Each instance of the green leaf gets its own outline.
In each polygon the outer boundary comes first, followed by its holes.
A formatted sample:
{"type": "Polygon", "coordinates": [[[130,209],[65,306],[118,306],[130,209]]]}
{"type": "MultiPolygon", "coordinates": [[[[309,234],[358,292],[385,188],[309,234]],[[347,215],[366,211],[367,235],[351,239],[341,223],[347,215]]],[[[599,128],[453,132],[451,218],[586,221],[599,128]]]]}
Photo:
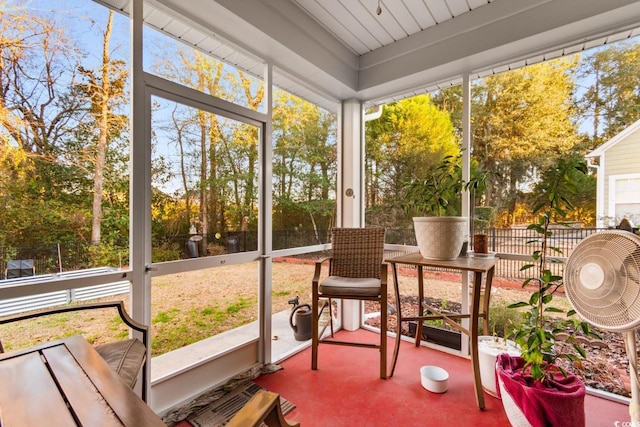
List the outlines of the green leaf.
{"type": "Polygon", "coordinates": [[[558,366],[559,371],[563,374],[564,378],[567,378],[568,375],[567,374],[566,369],[565,371],[562,367],[558,366]]]}
{"type": "Polygon", "coordinates": [[[534,213],[536,213],[540,211],[546,204],[545,202],[538,203],[540,204],[535,205],[532,211],[534,213]]]}
{"type": "Polygon", "coordinates": [[[516,335],[515,338],[517,341],[521,341],[522,339],[526,334],[526,330],[522,329],[524,330],[520,330],[516,335]]]}
{"type": "Polygon", "coordinates": [[[519,302],[512,304],[508,305],[508,308],[512,309],[524,307],[529,306],[529,304],[525,302],[519,302]]]}
{"type": "MultiPolygon", "coordinates": [[[[574,343],[573,346],[575,350],[579,353],[582,358],[586,358],[586,352],[583,347],[574,343]]],[[[574,355],[569,355],[572,356],[574,355]]]]}
{"type": "Polygon", "coordinates": [[[587,334],[588,337],[597,339],[602,340],[602,337],[598,334],[592,330],[589,330],[589,332],[587,334]]]}
{"type": "Polygon", "coordinates": [[[531,374],[534,379],[539,381],[545,378],[544,372],[539,364],[532,364],[531,367],[531,374]]]}
{"type": "Polygon", "coordinates": [[[579,162],[574,166],[576,170],[586,175],[588,172],[588,167],[586,163],[584,162],[579,162]]]}

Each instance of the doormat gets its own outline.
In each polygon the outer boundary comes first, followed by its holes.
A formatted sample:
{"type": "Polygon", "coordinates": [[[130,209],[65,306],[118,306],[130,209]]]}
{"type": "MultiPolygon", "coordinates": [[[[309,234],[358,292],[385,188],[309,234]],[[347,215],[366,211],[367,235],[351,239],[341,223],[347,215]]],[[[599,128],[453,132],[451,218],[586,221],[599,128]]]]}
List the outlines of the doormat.
{"type": "MultiPolygon", "coordinates": [[[[259,391],[266,389],[252,382],[249,382],[244,385],[238,387],[220,399],[214,401],[187,418],[187,421],[195,427],[204,427],[225,426],[236,413],[259,391]]],[[[280,396],[280,403],[283,415],[286,415],[294,409],[295,405],[280,396]]]]}

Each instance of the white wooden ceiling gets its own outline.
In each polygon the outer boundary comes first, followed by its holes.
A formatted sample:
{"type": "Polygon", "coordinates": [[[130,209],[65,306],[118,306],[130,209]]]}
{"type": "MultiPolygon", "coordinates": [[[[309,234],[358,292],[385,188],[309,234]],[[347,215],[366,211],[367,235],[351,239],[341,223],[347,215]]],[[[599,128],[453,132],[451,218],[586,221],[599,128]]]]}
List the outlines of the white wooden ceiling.
{"type": "MultiPolygon", "coordinates": [[[[335,110],[340,100],[356,98],[371,106],[461,83],[463,73],[475,78],[574,53],[638,35],[640,26],[640,1],[619,0],[379,0],[314,0],[145,0],[144,19],[146,24],[211,54],[221,60],[259,76],[266,61],[274,66],[274,84],[331,110],[335,110]],[[376,14],[378,3],[382,13],[376,14]]],[[[96,0],[126,13],[130,0],[96,0]]]]}
{"type": "Polygon", "coordinates": [[[362,55],[380,48],[394,43],[409,36],[457,17],[480,7],[490,4],[494,0],[379,0],[320,0],[293,0],[298,6],[311,16],[357,55],[362,55]],[[381,14],[377,15],[379,5],[381,14]]]}

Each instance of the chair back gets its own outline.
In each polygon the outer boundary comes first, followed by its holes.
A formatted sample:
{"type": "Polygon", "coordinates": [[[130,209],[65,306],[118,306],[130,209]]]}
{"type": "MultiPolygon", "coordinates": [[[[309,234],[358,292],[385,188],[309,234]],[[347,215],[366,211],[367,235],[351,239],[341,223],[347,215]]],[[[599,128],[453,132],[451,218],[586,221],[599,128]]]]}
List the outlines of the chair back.
{"type": "Polygon", "coordinates": [[[380,278],[381,270],[381,265],[383,260],[384,250],[385,228],[381,227],[369,227],[365,228],[332,228],[332,259],[330,275],[343,277],[358,278],[380,278]]]}

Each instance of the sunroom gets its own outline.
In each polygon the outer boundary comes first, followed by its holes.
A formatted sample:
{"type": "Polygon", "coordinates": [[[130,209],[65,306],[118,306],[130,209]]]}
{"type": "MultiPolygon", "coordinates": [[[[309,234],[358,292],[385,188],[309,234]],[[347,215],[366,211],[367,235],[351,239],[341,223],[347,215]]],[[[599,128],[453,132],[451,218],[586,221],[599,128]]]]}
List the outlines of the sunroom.
{"type": "MultiPolygon", "coordinates": [[[[330,250],[327,231],[331,226],[358,227],[369,225],[366,218],[365,123],[380,116],[384,104],[458,85],[462,94],[460,146],[463,154],[463,177],[469,177],[471,145],[471,81],[636,37],[640,28],[640,2],[627,0],[591,1],[567,0],[436,0],[411,1],[379,0],[187,0],[86,0],[48,5],[52,20],[91,16],[92,26],[103,27],[109,11],[114,11],[111,43],[127,53],[126,67],[118,69],[122,76],[128,74],[126,110],[128,155],[124,169],[110,171],[127,177],[127,189],[110,194],[127,195],[125,226],[126,253],[102,258],[105,262],[70,271],[59,262],[51,272],[36,268],[37,276],[1,281],[0,302],[21,299],[31,302],[39,297],[58,293],[63,303],[87,290],[86,300],[98,297],[101,287],[124,286],[131,316],[145,325],[174,323],[170,300],[177,294],[166,291],[184,281],[194,282],[202,299],[223,299],[229,282],[250,290],[225,302],[225,309],[252,306],[241,328],[218,330],[200,340],[151,358],[147,385],[149,406],[160,415],[260,364],[277,363],[306,348],[310,343],[272,338],[291,335],[286,301],[296,295],[277,292],[276,283],[283,264],[275,261],[330,250]],[[296,99],[306,100],[327,127],[321,131],[332,156],[314,160],[313,169],[301,171],[299,179],[321,179],[325,167],[334,170],[335,181],[315,189],[328,204],[298,207],[297,223],[279,224],[280,202],[284,156],[274,148],[282,123],[274,124],[277,107],[303,108],[296,99]],[[205,155],[207,140],[215,135],[222,142],[235,138],[246,142],[233,147],[221,145],[219,164],[205,155]],[[174,215],[182,220],[174,230],[154,228],[157,215],[174,215]],[[250,177],[223,182],[232,173],[250,177]],[[161,197],[174,200],[159,209],[161,197]],[[214,184],[202,190],[203,181],[214,184]]],[[[340,327],[357,331],[363,323],[362,305],[346,301],[339,306],[340,327]]],[[[313,268],[308,265],[296,284],[301,303],[308,302],[313,268]]],[[[418,248],[388,239],[385,248],[389,253],[412,252],[418,248]]],[[[210,312],[203,311],[179,322],[216,321],[210,312]]],[[[8,2],[5,13],[31,11],[22,2],[8,2]]],[[[460,202],[461,215],[468,216],[472,207],[468,192],[460,202]]],[[[101,27],[97,43],[102,48],[107,32],[101,27]]],[[[89,31],[79,24],[67,24],[72,31],[89,31]]],[[[85,46],[97,56],[96,45],[85,46]]],[[[469,286],[467,277],[461,277],[462,286],[469,286]]],[[[91,240],[100,241],[99,231],[91,240]]]]}

